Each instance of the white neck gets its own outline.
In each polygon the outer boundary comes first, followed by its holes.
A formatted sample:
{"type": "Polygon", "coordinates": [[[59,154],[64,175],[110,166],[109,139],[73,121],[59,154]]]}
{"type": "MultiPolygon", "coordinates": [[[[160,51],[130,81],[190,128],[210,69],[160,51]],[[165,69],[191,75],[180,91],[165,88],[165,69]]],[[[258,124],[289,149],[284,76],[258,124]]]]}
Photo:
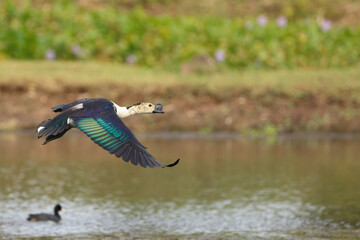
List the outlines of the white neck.
{"type": "Polygon", "coordinates": [[[116,108],[117,112],[117,115],[121,118],[125,118],[131,116],[135,114],[136,113],[132,111],[128,111],[130,110],[126,107],[121,107],[114,103],[113,103],[116,108]]]}

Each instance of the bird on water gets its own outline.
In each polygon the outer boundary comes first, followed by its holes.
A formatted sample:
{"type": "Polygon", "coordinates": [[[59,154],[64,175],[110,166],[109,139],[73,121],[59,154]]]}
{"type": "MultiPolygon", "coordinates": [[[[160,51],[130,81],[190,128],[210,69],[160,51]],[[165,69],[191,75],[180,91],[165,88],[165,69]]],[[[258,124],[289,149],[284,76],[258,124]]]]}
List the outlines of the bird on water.
{"type": "Polygon", "coordinates": [[[137,103],[127,107],[121,107],[111,101],[104,98],[98,98],[92,99],[84,98],[68,104],[62,104],[51,108],[55,112],[61,112],[57,116],[41,123],[37,128],[38,138],[45,136],[46,138],[44,145],[51,141],[61,137],[69,130],[74,127],[79,129],[89,137],[98,145],[112,154],[119,158],[122,157],[125,162],[130,162],[135,165],[139,165],[145,168],[148,167],[152,168],[157,167],[172,167],[178,164],[180,158],[170,164],[166,165],[156,160],[137,139],[133,134],[126,126],[120,118],[125,118],[137,114],[147,114],[164,113],[162,104],[158,103],[155,105],[151,103],[137,103]]]}
{"type": "Polygon", "coordinates": [[[63,210],[60,204],[57,204],[54,208],[54,214],[43,213],[35,214],[29,214],[28,218],[26,219],[29,221],[53,221],[57,223],[61,220],[61,216],[59,215],[59,211],[63,210]]]}

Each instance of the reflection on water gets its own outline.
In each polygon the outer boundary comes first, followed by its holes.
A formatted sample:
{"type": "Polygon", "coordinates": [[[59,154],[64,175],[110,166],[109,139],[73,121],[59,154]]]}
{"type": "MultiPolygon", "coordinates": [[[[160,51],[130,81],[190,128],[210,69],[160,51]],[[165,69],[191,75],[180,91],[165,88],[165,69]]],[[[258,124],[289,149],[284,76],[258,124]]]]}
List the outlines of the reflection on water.
{"type": "Polygon", "coordinates": [[[281,139],[271,143],[265,140],[148,138],[141,140],[159,160],[165,163],[171,162],[180,157],[181,161],[177,167],[162,169],[144,169],[127,164],[104,151],[82,135],[70,134],[45,146],[34,136],[26,134],[7,135],[3,133],[0,137],[0,238],[11,239],[41,237],[52,237],[76,239],[91,238],[189,239],[194,238],[275,238],[298,239],[320,238],[357,239],[360,235],[360,178],[359,139],[281,139]],[[52,212],[55,203],[59,203],[68,210],[62,214],[61,224],[26,222],[27,213],[52,212]]]}

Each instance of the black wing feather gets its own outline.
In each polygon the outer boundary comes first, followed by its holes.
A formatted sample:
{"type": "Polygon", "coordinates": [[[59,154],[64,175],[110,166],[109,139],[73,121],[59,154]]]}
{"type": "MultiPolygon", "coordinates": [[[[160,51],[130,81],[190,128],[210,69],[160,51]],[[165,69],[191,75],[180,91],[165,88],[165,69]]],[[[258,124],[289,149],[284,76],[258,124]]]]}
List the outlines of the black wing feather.
{"type": "Polygon", "coordinates": [[[171,164],[165,165],[156,160],[136,138],[116,114],[114,111],[107,110],[109,111],[104,111],[99,114],[99,112],[86,114],[82,114],[82,116],[74,116],[73,119],[78,128],[93,140],[97,144],[110,153],[115,155],[117,157],[122,157],[125,162],[130,162],[134,165],[139,165],[143,167],[164,167],[175,166],[178,162],[178,160],[171,164]]]}

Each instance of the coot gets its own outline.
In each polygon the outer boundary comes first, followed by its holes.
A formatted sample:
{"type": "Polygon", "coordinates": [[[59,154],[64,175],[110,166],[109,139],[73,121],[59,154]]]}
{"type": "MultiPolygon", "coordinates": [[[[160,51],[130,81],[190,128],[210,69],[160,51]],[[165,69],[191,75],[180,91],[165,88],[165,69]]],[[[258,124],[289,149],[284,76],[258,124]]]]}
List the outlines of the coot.
{"type": "Polygon", "coordinates": [[[59,214],[59,210],[60,212],[62,208],[60,204],[57,204],[54,208],[54,214],[43,213],[35,214],[29,214],[28,218],[26,219],[29,221],[53,221],[57,223],[61,220],[61,216],[59,214]]]}

